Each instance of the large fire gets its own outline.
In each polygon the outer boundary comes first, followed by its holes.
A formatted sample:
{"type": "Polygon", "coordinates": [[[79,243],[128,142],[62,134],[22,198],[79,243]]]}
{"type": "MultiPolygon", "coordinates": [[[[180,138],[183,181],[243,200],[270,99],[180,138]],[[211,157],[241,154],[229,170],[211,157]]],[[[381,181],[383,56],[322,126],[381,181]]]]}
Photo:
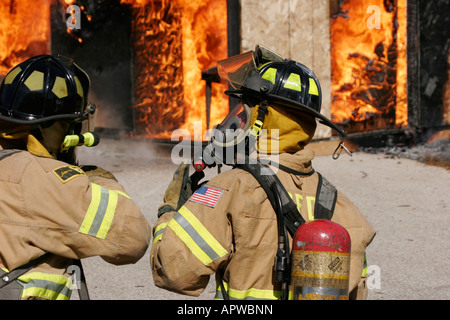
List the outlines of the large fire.
{"type": "MultiPolygon", "coordinates": [[[[217,61],[227,57],[227,33],[226,0],[121,0],[120,4],[132,6],[131,43],[133,54],[134,93],[135,135],[159,139],[170,139],[174,129],[185,129],[193,140],[201,140],[207,129],[207,118],[212,126],[220,122],[228,112],[228,100],[224,93],[226,86],[220,83],[211,83],[209,117],[207,117],[206,80],[202,80],[202,72],[214,66],[217,61]],[[194,129],[194,125],[200,125],[202,130],[194,129]]],[[[16,0],[0,0],[0,79],[15,65],[34,55],[41,54],[49,54],[51,50],[50,6],[58,1],[66,7],[70,5],[79,5],[83,14],[89,19],[96,19],[86,13],[81,1],[71,0],[38,0],[34,1],[16,0]]],[[[67,32],[76,38],[81,44],[84,40],[68,28],[67,32]]]]}
{"type": "MultiPolygon", "coordinates": [[[[133,105],[136,136],[169,140],[174,129],[186,129],[192,139],[199,140],[204,136],[209,121],[210,127],[220,122],[228,112],[228,100],[224,93],[226,85],[212,82],[210,113],[210,121],[207,120],[207,94],[206,81],[202,79],[202,72],[208,70],[227,55],[227,0],[120,0],[120,5],[130,6],[132,11],[131,32],[131,49],[133,53],[134,97],[133,105]],[[201,124],[201,131],[193,126],[201,124]],[[193,135],[201,132],[201,136],[193,135]]],[[[333,121],[346,127],[347,123],[372,123],[373,128],[391,128],[405,125],[407,120],[406,63],[406,0],[342,0],[339,17],[332,19],[331,31],[332,95],[331,110],[333,121]]],[[[0,0],[0,79],[16,64],[34,55],[51,52],[50,6],[58,1],[66,6],[83,2],[75,0],[0,0]]],[[[80,7],[88,20],[96,18],[89,15],[80,7]]],[[[352,131],[366,130],[360,126],[352,131]]]]}
{"type": "MultiPolygon", "coordinates": [[[[122,3],[133,5],[132,40],[134,55],[135,91],[136,135],[169,140],[174,129],[186,129],[192,139],[201,140],[207,128],[206,95],[206,82],[202,80],[202,72],[214,66],[218,60],[227,58],[227,35],[226,0],[175,0],[122,0],[122,3]],[[201,123],[201,130],[194,130],[194,125],[201,123]],[[202,136],[193,136],[199,132],[202,136]]],[[[213,125],[221,121],[228,112],[228,100],[224,94],[225,86],[219,83],[212,83],[210,118],[213,125]]]]}
{"type": "MultiPolygon", "coordinates": [[[[333,121],[345,125],[349,123],[364,123],[364,127],[372,121],[375,128],[391,128],[406,125],[407,117],[406,62],[406,0],[394,0],[390,1],[382,0],[347,0],[342,3],[340,13],[337,18],[332,19],[331,30],[332,94],[332,101],[331,110],[333,121]]],[[[357,131],[363,129],[359,127],[357,131]]]]}
{"type": "Polygon", "coordinates": [[[24,60],[32,56],[40,54],[47,54],[51,52],[50,41],[50,6],[51,0],[21,1],[15,0],[2,0],[0,3],[0,79],[4,77],[9,71],[13,67],[24,60]]]}

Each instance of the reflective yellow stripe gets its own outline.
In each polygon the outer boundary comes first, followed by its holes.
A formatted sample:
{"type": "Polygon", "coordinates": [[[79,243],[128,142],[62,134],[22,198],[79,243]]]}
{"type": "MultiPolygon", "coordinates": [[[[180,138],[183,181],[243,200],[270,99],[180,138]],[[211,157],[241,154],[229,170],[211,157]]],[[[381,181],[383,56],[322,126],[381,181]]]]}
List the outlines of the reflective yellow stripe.
{"type": "Polygon", "coordinates": [[[185,244],[189,249],[202,263],[206,265],[213,261],[197,244],[181,226],[175,220],[171,220],[168,225],[175,233],[185,244]]]}
{"type": "Polygon", "coordinates": [[[268,68],[261,77],[266,80],[270,81],[273,84],[275,84],[276,79],[276,75],[277,69],[275,68],[268,68]]]}
{"type": "Polygon", "coordinates": [[[64,78],[57,76],[56,76],[52,90],[53,93],[60,99],[61,99],[68,96],[68,90],[67,86],[66,81],[64,78]]]}
{"type": "Polygon", "coordinates": [[[153,243],[153,244],[162,239],[163,233],[168,223],[163,223],[159,225],[155,228],[154,234],[153,243]]]}
{"type": "Polygon", "coordinates": [[[91,183],[92,189],[92,197],[91,202],[79,230],[80,233],[86,234],[103,239],[105,238],[111,226],[115,213],[118,201],[118,195],[120,194],[129,198],[126,194],[120,191],[110,190],[94,183],[91,183]]]}
{"type": "Polygon", "coordinates": [[[116,192],[109,190],[109,196],[107,208],[101,224],[96,236],[97,237],[102,239],[106,238],[106,236],[112,224],[112,223],[115,213],[118,201],[118,196],[117,192],[116,192]]]}
{"type": "Polygon", "coordinates": [[[284,86],[286,88],[300,92],[301,92],[301,82],[300,75],[295,73],[291,73],[285,83],[284,86]]]}
{"type": "Polygon", "coordinates": [[[24,83],[28,88],[31,91],[35,91],[42,90],[44,86],[44,73],[39,71],[35,70],[28,77],[24,83]]]}
{"type": "Polygon", "coordinates": [[[316,82],[313,80],[315,79],[309,78],[309,89],[308,93],[311,95],[317,95],[318,97],[319,93],[318,88],[316,82]]]}
{"type": "Polygon", "coordinates": [[[91,186],[92,194],[92,198],[90,204],[83,221],[81,227],[80,226],[79,232],[84,234],[88,234],[90,226],[92,225],[94,219],[100,203],[101,197],[101,188],[99,185],[92,183],[91,186]]]}
{"type": "Polygon", "coordinates": [[[18,282],[23,286],[22,298],[27,297],[36,297],[51,300],[69,300],[70,298],[73,287],[71,279],[62,275],[42,273],[43,272],[32,272],[21,276],[18,278],[18,282]]]}
{"type": "MultiPolygon", "coordinates": [[[[268,300],[278,300],[281,295],[281,291],[277,290],[265,290],[261,289],[251,288],[247,290],[238,290],[229,288],[228,283],[223,281],[224,288],[227,292],[230,299],[239,300],[265,299],[268,300]]],[[[217,285],[215,300],[222,300],[223,298],[220,285],[217,285]]]]}
{"type": "Polygon", "coordinates": [[[315,197],[313,196],[306,196],[307,208],[308,217],[309,221],[313,221],[314,219],[314,213],[315,197]]]}
{"type": "Polygon", "coordinates": [[[22,70],[20,67],[16,67],[16,68],[9,72],[7,76],[5,77],[4,82],[5,85],[10,84],[12,83],[15,78],[22,70]]]}
{"type": "Polygon", "coordinates": [[[118,193],[118,194],[123,196],[129,199],[131,199],[129,195],[128,195],[124,192],[118,190],[114,190],[114,192],[118,193]]]}
{"type": "Polygon", "coordinates": [[[77,92],[82,98],[84,95],[83,88],[78,78],[75,75],[74,79],[76,83],[77,91],[77,92]]]}
{"type": "Polygon", "coordinates": [[[179,237],[188,248],[202,263],[206,265],[220,258],[228,253],[216,239],[211,234],[195,216],[195,215],[184,206],[183,206],[168,223],[168,227],[173,230],[175,234],[179,237]]]}
{"type": "Polygon", "coordinates": [[[364,253],[364,261],[363,266],[362,277],[366,277],[367,275],[367,270],[368,266],[367,264],[366,253],[364,253]]]}

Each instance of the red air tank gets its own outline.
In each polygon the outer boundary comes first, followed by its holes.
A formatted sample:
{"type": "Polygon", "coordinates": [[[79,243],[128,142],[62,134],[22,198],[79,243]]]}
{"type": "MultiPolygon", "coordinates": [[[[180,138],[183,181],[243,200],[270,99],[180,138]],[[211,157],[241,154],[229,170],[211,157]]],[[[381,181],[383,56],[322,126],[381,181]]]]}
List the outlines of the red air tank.
{"type": "Polygon", "coordinates": [[[291,283],[292,296],[294,300],[348,300],[349,290],[350,252],[351,246],[350,236],[345,228],[338,224],[326,219],[318,219],[301,225],[294,235],[292,252],[291,283]]]}

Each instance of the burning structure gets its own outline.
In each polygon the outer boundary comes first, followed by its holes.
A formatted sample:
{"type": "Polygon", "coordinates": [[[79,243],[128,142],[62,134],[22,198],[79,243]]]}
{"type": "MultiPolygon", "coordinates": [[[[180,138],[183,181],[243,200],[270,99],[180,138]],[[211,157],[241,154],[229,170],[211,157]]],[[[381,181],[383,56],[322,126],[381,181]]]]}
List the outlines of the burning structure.
{"type": "MultiPolygon", "coordinates": [[[[47,53],[57,53],[74,58],[91,76],[91,99],[100,109],[97,127],[123,130],[130,135],[168,141],[174,129],[187,129],[194,138],[193,124],[201,122],[204,131],[221,121],[226,115],[232,102],[224,94],[226,87],[218,78],[213,67],[219,59],[252,49],[258,42],[277,51],[282,55],[311,66],[321,82],[323,95],[322,112],[351,134],[410,129],[419,131],[447,127],[449,123],[450,85],[448,79],[449,40],[448,21],[449,1],[401,0],[304,0],[300,1],[248,0],[37,0],[32,2],[20,0],[0,0],[0,79],[16,64],[33,55],[47,53]]],[[[317,137],[329,137],[332,133],[326,128],[318,128],[317,137]]]]}

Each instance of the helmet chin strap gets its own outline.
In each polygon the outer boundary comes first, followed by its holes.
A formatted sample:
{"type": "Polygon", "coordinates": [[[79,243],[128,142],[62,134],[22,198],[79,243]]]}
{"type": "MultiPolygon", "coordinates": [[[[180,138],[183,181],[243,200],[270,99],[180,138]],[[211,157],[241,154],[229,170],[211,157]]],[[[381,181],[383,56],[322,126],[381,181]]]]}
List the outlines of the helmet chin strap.
{"type": "Polygon", "coordinates": [[[258,139],[257,138],[260,134],[266,114],[268,113],[268,108],[269,106],[266,100],[265,100],[260,103],[260,104],[258,108],[258,113],[257,117],[255,121],[251,126],[249,131],[250,135],[254,137],[254,139],[258,139]]]}

